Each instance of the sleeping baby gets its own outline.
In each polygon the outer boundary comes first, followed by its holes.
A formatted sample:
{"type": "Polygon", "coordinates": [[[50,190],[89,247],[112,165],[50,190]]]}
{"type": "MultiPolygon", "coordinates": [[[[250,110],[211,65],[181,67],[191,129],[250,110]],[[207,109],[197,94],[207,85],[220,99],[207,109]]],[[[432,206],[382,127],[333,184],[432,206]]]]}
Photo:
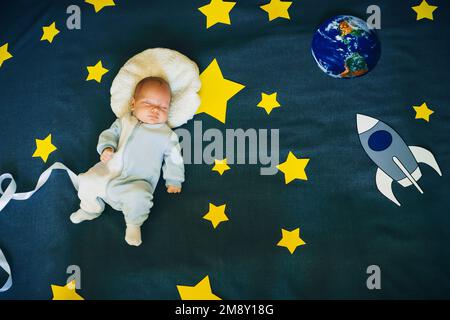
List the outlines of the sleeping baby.
{"type": "Polygon", "coordinates": [[[184,181],[184,165],[177,136],[167,124],[168,117],[171,100],[171,88],[165,80],[159,77],[146,77],[136,85],[131,104],[130,112],[115,121],[110,128],[102,132],[99,138],[97,149],[101,161],[85,173],[79,175],[79,185],[78,196],[80,200],[80,208],[69,217],[74,224],[99,217],[105,208],[105,202],[116,210],[123,212],[126,224],[125,240],[129,245],[138,246],[142,243],[140,227],[148,217],[150,210],[153,205],[153,194],[160,176],[161,166],[168,193],[181,193],[181,185],[184,181]]]}

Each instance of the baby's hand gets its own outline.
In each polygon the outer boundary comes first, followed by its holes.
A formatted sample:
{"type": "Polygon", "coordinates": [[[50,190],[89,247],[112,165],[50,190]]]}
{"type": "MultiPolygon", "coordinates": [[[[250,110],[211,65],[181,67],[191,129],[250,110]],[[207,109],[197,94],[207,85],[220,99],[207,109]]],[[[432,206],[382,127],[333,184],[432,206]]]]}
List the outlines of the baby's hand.
{"type": "Polygon", "coordinates": [[[114,153],[114,152],[113,148],[109,147],[104,149],[100,157],[101,162],[106,164],[110,159],[111,161],[112,156],[114,153]]]}
{"type": "Polygon", "coordinates": [[[177,187],[169,185],[168,187],[167,185],[167,192],[170,193],[179,193],[181,192],[181,188],[179,187],[177,187]]]}

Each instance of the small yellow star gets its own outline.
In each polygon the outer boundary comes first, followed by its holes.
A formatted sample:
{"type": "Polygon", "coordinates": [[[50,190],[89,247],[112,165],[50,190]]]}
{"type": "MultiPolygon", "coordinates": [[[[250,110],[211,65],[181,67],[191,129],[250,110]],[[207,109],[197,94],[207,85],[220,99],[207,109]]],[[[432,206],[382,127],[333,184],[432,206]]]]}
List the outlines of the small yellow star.
{"type": "Polygon", "coordinates": [[[277,94],[276,92],[271,94],[262,93],[262,98],[258,105],[257,106],[265,109],[268,115],[269,114],[270,114],[273,109],[276,108],[280,107],[280,105],[278,101],[277,100],[277,94]]]}
{"type": "Polygon", "coordinates": [[[205,278],[200,281],[197,285],[193,286],[187,286],[177,285],[177,289],[179,293],[182,300],[221,300],[221,298],[212,293],[210,282],[208,274],[205,278]]]}
{"type": "Polygon", "coordinates": [[[245,86],[224,78],[218,63],[215,58],[208,67],[201,73],[200,78],[202,86],[199,92],[201,103],[196,113],[206,113],[225,124],[226,118],[227,104],[230,99],[244,88],[245,86]]]}
{"type": "Polygon", "coordinates": [[[49,134],[44,140],[36,139],[35,138],[36,145],[36,149],[32,156],[33,157],[41,157],[41,159],[45,162],[47,161],[48,157],[53,151],[57,150],[57,148],[52,144],[51,139],[51,134],[49,134]]]}
{"type": "Polygon", "coordinates": [[[0,67],[2,66],[3,62],[13,57],[8,51],[8,42],[0,47],[0,67]]]}
{"type": "Polygon", "coordinates": [[[290,19],[290,18],[288,10],[289,8],[292,4],[292,2],[276,0],[271,0],[270,3],[266,4],[267,5],[260,6],[260,8],[267,12],[269,17],[269,21],[271,21],[277,18],[283,18],[291,20],[290,19]]]}
{"type": "Polygon", "coordinates": [[[427,0],[423,0],[420,5],[416,6],[413,6],[412,8],[417,14],[416,21],[419,20],[426,18],[426,19],[433,20],[433,12],[439,7],[430,5],[425,1],[427,0]]]}
{"type": "Polygon", "coordinates": [[[226,158],[222,160],[219,160],[215,159],[215,164],[212,170],[213,171],[217,171],[221,176],[225,171],[230,170],[230,168],[227,164],[227,160],[226,158]]]}
{"type": "Polygon", "coordinates": [[[208,213],[204,216],[203,215],[203,219],[208,220],[212,223],[214,229],[222,222],[228,221],[229,220],[225,213],[225,211],[226,205],[217,206],[213,205],[215,204],[209,203],[209,209],[208,213]]]}
{"type": "Polygon", "coordinates": [[[219,23],[230,25],[231,23],[229,15],[230,11],[232,10],[236,3],[237,2],[231,2],[220,0],[210,0],[212,1],[208,4],[197,9],[206,16],[207,20],[207,29],[216,24],[219,23]]]}
{"type": "Polygon", "coordinates": [[[54,22],[48,26],[46,26],[42,27],[43,31],[43,34],[40,40],[43,41],[47,40],[50,43],[52,43],[55,36],[61,32],[56,28],[56,23],[54,22]]]}
{"type": "Polygon", "coordinates": [[[53,294],[53,299],[51,300],[83,300],[85,299],[78,294],[77,295],[75,288],[76,288],[75,283],[75,279],[64,286],[51,285],[51,287],[53,294]]]}
{"type": "Polygon", "coordinates": [[[112,0],[85,0],[85,4],[86,3],[93,5],[94,7],[95,12],[97,13],[105,7],[110,6],[115,6],[115,2],[112,0]]]}
{"type": "Polygon", "coordinates": [[[299,179],[306,180],[308,179],[306,174],[305,169],[310,159],[304,159],[296,158],[292,152],[289,152],[287,159],[285,162],[276,167],[285,174],[285,183],[287,184],[295,179],[299,179]]]}
{"type": "Polygon", "coordinates": [[[104,74],[106,74],[109,70],[103,67],[101,59],[95,66],[88,66],[87,69],[89,73],[87,78],[86,81],[94,80],[100,83],[104,74]]]}
{"type": "Polygon", "coordinates": [[[429,122],[429,119],[430,115],[434,113],[434,111],[428,108],[427,104],[425,103],[424,103],[420,106],[413,106],[414,109],[416,113],[415,119],[422,119],[428,122],[429,122]]]}
{"type": "Polygon", "coordinates": [[[282,230],[282,239],[278,242],[277,246],[285,247],[289,250],[291,254],[293,254],[297,247],[306,244],[300,237],[300,230],[298,227],[297,229],[290,231],[283,229],[282,230]]]}

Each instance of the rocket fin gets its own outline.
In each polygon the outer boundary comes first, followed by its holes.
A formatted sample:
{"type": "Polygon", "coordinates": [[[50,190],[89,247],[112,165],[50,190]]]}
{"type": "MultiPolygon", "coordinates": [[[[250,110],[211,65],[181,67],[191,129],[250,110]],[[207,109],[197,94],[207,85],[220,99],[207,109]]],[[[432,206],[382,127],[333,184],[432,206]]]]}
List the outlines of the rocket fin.
{"type": "Polygon", "coordinates": [[[418,163],[424,163],[428,165],[434,169],[441,177],[442,173],[438,164],[433,154],[428,150],[421,147],[415,146],[409,146],[409,148],[418,163]]]}
{"type": "Polygon", "coordinates": [[[393,179],[386,174],[385,172],[378,168],[376,174],[376,182],[378,190],[386,197],[393,202],[399,206],[401,206],[401,205],[398,201],[393,193],[392,189],[392,185],[393,179]]]}

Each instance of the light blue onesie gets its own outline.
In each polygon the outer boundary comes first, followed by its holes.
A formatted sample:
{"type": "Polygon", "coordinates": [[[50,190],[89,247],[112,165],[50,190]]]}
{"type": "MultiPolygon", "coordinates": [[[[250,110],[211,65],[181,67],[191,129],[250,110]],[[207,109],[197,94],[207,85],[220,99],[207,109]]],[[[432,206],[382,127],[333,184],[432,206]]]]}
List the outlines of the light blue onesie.
{"type": "Polygon", "coordinates": [[[177,135],[165,123],[159,124],[145,124],[130,114],[115,121],[110,128],[100,134],[97,150],[100,155],[106,147],[112,147],[115,151],[111,160],[106,164],[99,162],[85,173],[79,175],[79,188],[78,195],[81,201],[80,205],[81,209],[94,216],[98,216],[104,211],[104,201],[115,209],[124,213],[126,224],[140,226],[148,217],[150,209],[153,205],[153,194],[160,176],[161,166],[163,171],[163,177],[166,181],[166,186],[170,185],[180,187],[184,179],[184,166],[177,135]]]}

